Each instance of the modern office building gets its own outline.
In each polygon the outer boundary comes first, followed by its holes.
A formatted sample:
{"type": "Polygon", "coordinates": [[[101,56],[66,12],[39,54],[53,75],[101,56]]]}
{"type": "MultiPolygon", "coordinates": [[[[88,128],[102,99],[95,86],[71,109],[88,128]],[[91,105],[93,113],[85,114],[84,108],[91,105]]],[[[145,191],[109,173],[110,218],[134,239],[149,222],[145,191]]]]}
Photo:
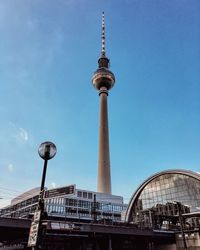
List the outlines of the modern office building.
{"type": "MultiPolygon", "coordinates": [[[[53,189],[45,189],[45,210],[49,217],[55,217],[64,218],[68,220],[85,220],[90,221],[94,220],[101,221],[105,220],[116,221],[121,221],[121,212],[125,210],[127,206],[123,202],[123,197],[95,192],[78,189],[77,190],[76,185],[71,185],[53,189]]],[[[31,190],[24,193],[17,197],[12,200],[10,205],[0,210],[0,217],[5,217],[26,218],[31,216],[35,211],[38,205],[38,200],[39,196],[40,188],[35,188],[31,190]]]]}
{"type": "Polygon", "coordinates": [[[188,227],[192,227],[195,222],[199,227],[200,221],[200,174],[191,171],[185,170],[167,170],[153,175],[143,182],[134,193],[128,205],[126,216],[126,222],[137,223],[141,224],[144,226],[150,226],[160,228],[169,227],[176,223],[176,217],[178,220],[178,215],[191,214],[190,219],[188,215],[187,223],[188,227]]]}

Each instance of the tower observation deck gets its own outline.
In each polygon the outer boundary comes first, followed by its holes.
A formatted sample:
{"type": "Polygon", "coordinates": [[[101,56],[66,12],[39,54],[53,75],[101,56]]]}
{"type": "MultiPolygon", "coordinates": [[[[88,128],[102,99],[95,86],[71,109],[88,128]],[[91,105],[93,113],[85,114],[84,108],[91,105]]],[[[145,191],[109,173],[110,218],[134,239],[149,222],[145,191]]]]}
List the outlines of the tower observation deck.
{"type": "Polygon", "coordinates": [[[102,46],[100,58],[98,60],[98,69],[94,73],[92,79],[93,86],[99,91],[100,101],[100,117],[99,140],[98,164],[98,178],[97,191],[103,193],[111,194],[111,182],[110,163],[109,140],[108,114],[108,106],[107,102],[108,92],[114,85],[115,81],[115,77],[113,73],[109,69],[109,60],[106,56],[105,47],[105,34],[104,15],[104,11],[102,14],[102,46]]]}

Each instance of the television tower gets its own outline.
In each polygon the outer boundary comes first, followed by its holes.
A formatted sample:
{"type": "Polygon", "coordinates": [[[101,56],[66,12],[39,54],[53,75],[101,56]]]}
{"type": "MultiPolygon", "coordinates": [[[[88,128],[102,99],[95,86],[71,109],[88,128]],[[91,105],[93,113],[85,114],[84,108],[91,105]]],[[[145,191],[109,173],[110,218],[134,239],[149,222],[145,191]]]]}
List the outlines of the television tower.
{"type": "Polygon", "coordinates": [[[100,58],[98,60],[98,68],[94,74],[92,78],[92,82],[95,88],[99,91],[100,101],[100,117],[99,140],[98,164],[98,178],[97,191],[103,193],[111,194],[111,184],[110,163],[109,140],[108,115],[108,111],[107,102],[108,91],[114,86],[115,81],[115,77],[113,73],[109,69],[109,60],[106,56],[105,47],[105,34],[104,15],[104,11],[102,14],[102,46],[100,58]]]}

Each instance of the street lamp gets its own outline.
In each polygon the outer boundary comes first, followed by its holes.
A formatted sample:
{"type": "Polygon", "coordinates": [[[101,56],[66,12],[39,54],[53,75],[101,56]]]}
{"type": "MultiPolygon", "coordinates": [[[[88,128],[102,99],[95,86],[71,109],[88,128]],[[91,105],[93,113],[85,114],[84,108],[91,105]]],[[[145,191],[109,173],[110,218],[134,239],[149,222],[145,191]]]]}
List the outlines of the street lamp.
{"type": "Polygon", "coordinates": [[[43,173],[42,178],[40,190],[40,192],[44,192],[44,187],[46,175],[46,172],[48,160],[52,159],[55,155],[57,151],[56,147],[54,143],[50,142],[46,141],[48,142],[43,142],[39,147],[38,152],[40,156],[44,161],[43,173]]]}
{"type": "Polygon", "coordinates": [[[28,247],[32,247],[33,250],[40,249],[42,249],[40,245],[42,236],[41,220],[43,219],[44,211],[44,190],[46,174],[48,160],[52,159],[56,154],[57,150],[55,144],[51,142],[47,141],[42,143],[39,147],[38,152],[40,156],[44,161],[42,178],[41,182],[39,198],[38,202],[38,206],[34,214],[33,219],[30,230],[28,243],[28,247]]]}

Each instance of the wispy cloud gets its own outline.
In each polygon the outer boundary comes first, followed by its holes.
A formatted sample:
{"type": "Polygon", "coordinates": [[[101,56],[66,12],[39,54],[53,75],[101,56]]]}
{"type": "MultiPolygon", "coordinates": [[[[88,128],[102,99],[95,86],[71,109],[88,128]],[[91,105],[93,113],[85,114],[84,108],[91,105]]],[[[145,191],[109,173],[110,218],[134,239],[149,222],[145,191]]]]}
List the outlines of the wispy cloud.
{"type": "Polygon", "coordinates": [[[11,164],[8,164],[7,169],[9,172],[13,172],[14,171],[14,167],[13,164],[9,163],[11,164]]]}
{"type": "Polygon", "coordinates": [[[19,136],[21,139],[22,140],[26,142],[27,140],[28,142],[28,137],[29,139],[28,134],[28,133],[24,128],[20,128],[19,131],[19,136]]]}
{"type": "Polygon", "coordinates": [[[16,137],[17,142],[20,143],[26,143],[29,139],[29,134],[27,130],[25,128],[19,127],[13,123],[11,122],[10,121],[10,126],[12,130],[11,133],[12,134],[15,139],[16,137]]]}

